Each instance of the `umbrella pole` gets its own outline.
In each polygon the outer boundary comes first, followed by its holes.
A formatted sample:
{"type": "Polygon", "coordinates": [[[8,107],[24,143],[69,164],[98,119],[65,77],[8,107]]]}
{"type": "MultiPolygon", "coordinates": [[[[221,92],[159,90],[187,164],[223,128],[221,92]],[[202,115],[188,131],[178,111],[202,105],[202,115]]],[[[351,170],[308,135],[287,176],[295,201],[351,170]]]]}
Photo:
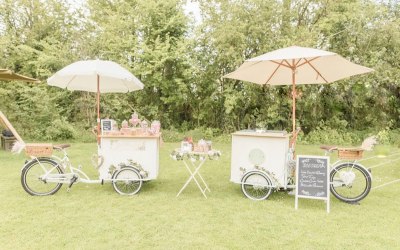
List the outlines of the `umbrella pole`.
{"type": "Polygon", "coordinates": [[[97,75],[97,106],[97,143],[100,144],[100,82],[99,75],[97,75]]]}
{"type": "Polygon", "coordinates": [[[294,61],[293,61],[292,76],[292,132],[292,136],[290,144],[290,146],[293,150],[293,159],[295,159],[295,144],[297,139],[296,128],[295,120],[296,106],[296,93],[295,76],[296,66],[294,65],[294,61]]]}
{"type": "Polygon", "coordinates": [[[295,77],[295,68],[292,68],[292,127],[293,135],[295,132],[295,122],[296,104],[296,94],[295,77]]]}

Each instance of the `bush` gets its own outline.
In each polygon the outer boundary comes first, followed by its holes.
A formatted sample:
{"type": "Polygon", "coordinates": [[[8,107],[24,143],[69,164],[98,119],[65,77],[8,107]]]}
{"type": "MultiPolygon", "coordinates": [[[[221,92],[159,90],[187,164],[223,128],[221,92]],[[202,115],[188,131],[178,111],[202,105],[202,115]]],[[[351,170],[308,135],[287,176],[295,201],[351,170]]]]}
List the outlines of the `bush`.
{"type": "Polygon", "coordinates": [[[50,140],[56,140],[71,139],[75,138],[76,134],[76,132],[73,125],[68,122],[64,117],[55,120],[50,127],[47,128],[47,132],[45,135],[45,139],[50,140]]]}
{"type": "Polygon", "coordinates": [[[194,142],[196,142],[201,139],[212,140],[218,137],[222,137],[226,136],[226,135],[222,133],[220,129],[212,128],[196,128],[196,129],[185,131],[179,131],[175,129],[163,130],[162,131],[162,136],[164,141],[167,142],[178,142],[182,141],[185,137],[192,137],[194,142]]]}
{"type": "Polygon", "coordinates": [[[177,142],[182,141],[183,137],[184,139],[184,135],[183,133],[173,129],[169,129],[171,130],[162,130],[162,137],[165,142],[177,142]]]}
{"type": "Polygon", "coordinates": [[[91,129],[93,128],[89,128],[89,129],[82,126],[77,126],[79,127],[75,127],[75,131],[76,131],[75,135],[76,141],[80,142],[89,143],[95,143],[96,141],[96,136],[92,133],[91,129]]]}
{"type": "Polygon", "coordinates": [[[324,128],[319,128],[310,132],[306,135],[299,136],[298,141],[304,144],[324,144],[347,145],[360,145],[363,140],[368,137],[373,135],[377,136],[379,144],[387,144],[396,145],[400,146],[400,129],[390,130],[387,128],[378,132],[374,130],[352,131],[348,131],[338,130],[326,127],[324,128]]]}
{"type": "Polygon", "coordinates": [[[390,130],[389,133],[389,143],[395,145],[400,146],[400,129],[395,129],[397,130],[390,130]]]}
{"type": "Polygon", "coordinates": [[[388,144],[400,146],[400,129],[389,130],[391,129],[387,128],[385,128],[387,129],[382,130],[377,133],[377,137],[380,144],[388,144]]]}
{"type": "Polygon", "coordinates": [[[301,137],[301,142],[305,143],[306,144],[329,144],[346,145],[350,145],[359,144],[363,139],[363,138],[356,134],[351,132],[343,131],[325,127],[326,128],[319,128],[315,130],[312,131],[306,135],[301,137]]]}
{"type": "Polygon", "coordinates": [[[214,137],[212,141],[215,142],[230,143],[231,143],[232,139],[232,138],[231,134],[222,134],[216,137],[214,137]]]}
{"type": "Polygon", "coordinates": [[[377,137],[380,143],[383,144],[389,144],[391,140],[390,139],[389,130],[387,129],[383,130],[382,130],[378,132],[377,137]]]}

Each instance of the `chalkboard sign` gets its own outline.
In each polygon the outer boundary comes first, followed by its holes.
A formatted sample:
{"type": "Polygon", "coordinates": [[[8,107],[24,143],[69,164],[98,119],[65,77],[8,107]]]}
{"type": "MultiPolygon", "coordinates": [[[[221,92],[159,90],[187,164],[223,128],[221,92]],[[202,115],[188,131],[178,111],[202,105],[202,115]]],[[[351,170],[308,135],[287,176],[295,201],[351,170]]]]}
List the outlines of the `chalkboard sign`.
{"type": "Polygon", "coordinates": [[[329,161],[329,157],[318,156],[314,156],[298,155],[296,163],[296,202],[295,206],[297,210],[298,204],[298,198],[305,198],[327,200],[327,210],[329,213],[329,161]]]}
{"type": "Polygon", "coordinates": [[[102,134],[104,134],[104,132],[111,131],[112,129],[112,120],[107,119],[103,119],[102,121],[101,119],[101,124],[102,134]]]}

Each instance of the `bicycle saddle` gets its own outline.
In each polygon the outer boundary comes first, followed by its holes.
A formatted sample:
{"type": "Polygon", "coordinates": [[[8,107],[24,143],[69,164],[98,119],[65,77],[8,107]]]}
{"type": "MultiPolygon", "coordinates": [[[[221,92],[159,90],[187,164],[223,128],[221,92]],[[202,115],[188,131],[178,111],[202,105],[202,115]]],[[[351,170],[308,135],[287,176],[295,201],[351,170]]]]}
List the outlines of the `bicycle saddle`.
{"type": "Polygon", "coordinates": [[[338,147],[337,146],[327,145],[321,145],[320,148],[324,150],[330,151],[338,149],[338,147]]]}
{"type": "Polygon", "coordinates": [[[72,145],[68,144],[59,144],[57,145],[53,145],[53,149],[65,149],[70,147],[72,145]]]}

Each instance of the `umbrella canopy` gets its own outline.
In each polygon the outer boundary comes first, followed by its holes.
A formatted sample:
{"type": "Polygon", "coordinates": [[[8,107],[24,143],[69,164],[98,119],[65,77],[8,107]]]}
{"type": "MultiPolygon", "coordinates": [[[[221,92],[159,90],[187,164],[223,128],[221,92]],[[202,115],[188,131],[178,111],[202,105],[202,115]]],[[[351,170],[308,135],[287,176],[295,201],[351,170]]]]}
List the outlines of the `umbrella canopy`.
{"type": "Polygon", "coordinates": [[[360,74],[368,73],[374,71],[372,69],[352,63],[339,55],[335,53],[311,48],[294,46],[286,48],[279,49],[245,61],[238,69],[224,76],[224,77],[247,81],[259,84],[280,85],[289,85],[293,84],[293,79],[292,74],[295,70],[294,84],[319,84],[330,83],[341,79],[360,74]]]}
{"type": "Polygon", "coordinates": [[[29,77],[15,73],[13,71],[6,69],[0,69],[0,81],[5,80],[9,80],[32,82],[40,82],[39,80],[29,77]]]}
{"type": "Polygon", "coordinates": [[[372,69],[352,63],[339,55],[335,53],[317,49],[294,46],[276,50],[245,61],[238,69],[224,76],[225,78],[229,78],[251,82],[259,84],[280,85],[292,85],[293,90],[292,99],[293,97],[292,118],[293,132],[295,132],[295,103],[296,93],[295,86],[298,84],[322,84],[329,83],[355,75],[372,72],[372,69]]]}
{"type": "Polygon", "coordinates": [[[50,86],[54,86],[71,90],[76,90],[92,92],[97,92],[97,128],[98,142],[100,142],[99,138],[100,132],[100,93],[124,93],[143,89],[143,83],[127,70],[115,62],[99,60],[89,60],[85,61],[78,61],[67,66],[57,72],[46,81],[50,86]]]}
{"type": "Polygon", "coordinates": [[[124,93],[143,89],[143,83],[127,70],[115,62],[99,60],[89,60],[85,61],[78,61],[67,66],[57,72],[47,80],[47,83],[52,86],[56,86],[61,88],[65,88],[69,90],[76,90],[92,92],[109,93],[124,93]],[[97,80],[98,76],[100,79],[99,87],[97,80]]]}

